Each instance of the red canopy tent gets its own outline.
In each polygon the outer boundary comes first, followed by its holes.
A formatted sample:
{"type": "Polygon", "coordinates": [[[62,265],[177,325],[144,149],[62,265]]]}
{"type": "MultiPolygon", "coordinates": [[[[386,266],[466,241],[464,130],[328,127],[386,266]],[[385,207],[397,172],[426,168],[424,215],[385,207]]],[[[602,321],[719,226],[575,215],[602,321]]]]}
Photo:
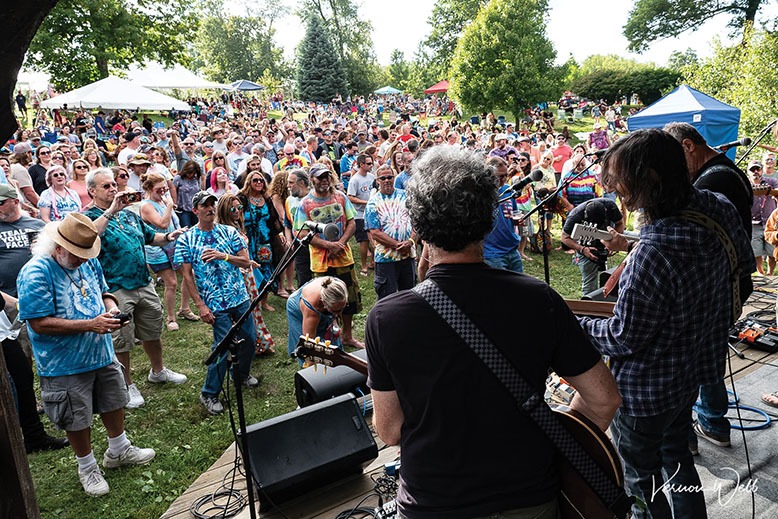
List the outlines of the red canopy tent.
{"type": "Polygon", "coordinates": [[[428,88],[424,90],[424,94],[445,93],[449,88],[449,80],[443,80],[428,88]]]}

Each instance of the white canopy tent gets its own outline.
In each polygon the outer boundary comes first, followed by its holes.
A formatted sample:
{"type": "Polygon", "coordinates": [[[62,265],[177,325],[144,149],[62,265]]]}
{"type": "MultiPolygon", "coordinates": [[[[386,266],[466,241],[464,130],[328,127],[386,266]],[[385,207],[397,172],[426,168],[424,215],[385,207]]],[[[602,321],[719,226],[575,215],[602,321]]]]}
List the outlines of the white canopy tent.
{"type": "Polygon", "coordinates": [[[127,77],[133,82],[148,88],[159,89],[227,89],[229,86],[204,79],[198,76],[193,72],[180,65],[176,64],[171,68],[165,68],[161,63],[150,63],[145,65],[143,69],[135,68],[131,68],[127,73],[127,77]]]}
{"type": "Polygon", "coordinates": [[[69,108],[77,108],[128,109],[132,110],[137,109],[158,111],[169,110],[189,111],[190,107],[187,103],[166,95],[154,91],[125,79],[109,76],[109,77],[69,92],[57,96],[42,102],[41,106],[45,108],[62,108],[66,103],[69,108]]]}

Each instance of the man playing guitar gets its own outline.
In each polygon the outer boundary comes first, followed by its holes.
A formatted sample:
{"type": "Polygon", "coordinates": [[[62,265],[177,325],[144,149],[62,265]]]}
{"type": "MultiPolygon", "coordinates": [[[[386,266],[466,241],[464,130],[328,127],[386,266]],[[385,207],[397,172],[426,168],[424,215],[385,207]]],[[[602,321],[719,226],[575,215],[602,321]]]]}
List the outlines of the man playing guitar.
{"type": "MultiPolygon", "coordinates": [[[[375,430],[387,444],[402,446],[402,467],[397,502],[400,516],[410,519],[469,518],[501,513],[506,517],[556,518],[558,513],[559,472],[553,445],[527,414],[518,408],[516,400],[467,344],[416,291],[402,291],[380,300],[369,314],[366,330],[369,375],[368,384],[372,389],[375,430]]],[[[483,263],[483,237],[490,231],[498,189],[492,171],[476,153],[447,146],[433,147],[414,163],[414,176],[408,187],[408,207],[414,228],[425,243],[431,267],[427,275],[497,347],[541,396],[549,369],[554,369],[579,391],[571,406],[605,430],[621,401],[613,377],[558,294],[539,280],[504,270],[492,268],[483,263]]]]}

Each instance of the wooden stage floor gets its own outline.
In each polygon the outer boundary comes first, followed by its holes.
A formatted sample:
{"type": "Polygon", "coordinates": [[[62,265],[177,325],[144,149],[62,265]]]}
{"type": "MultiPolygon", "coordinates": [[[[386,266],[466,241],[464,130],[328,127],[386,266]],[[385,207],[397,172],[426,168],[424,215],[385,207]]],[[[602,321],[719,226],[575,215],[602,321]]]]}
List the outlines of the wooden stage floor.
{"type": "MultiPolygon", "coordinates": [[[[272,510],[266,513],[257,513],[257,517],[265,519],[280,519],[284,517],[291,519],[332,519],[341,512],[350,510],[357,505],[373,508],[378,504],[376,496],[372,496],[360,505],[361,500],[372,493],[375,485],[371,477],[381,476],[384,471],[384,464],[397,458],[399,451],[398,447],[386,447],[380,439],[376,438],[379,450],[378,458],[368,465],[361,474],[337,481],[287,502],[281,505],[282,515],[272,510]]],[[[235,454],[234,442],[218,460],[187,489],[170,507],[163,515],[161,519],[189,519],[193,517],[189,510],[194,501],[219,489],[223,484],[224,478],[230,476],[234,466],[235,454]]],[[[741,359],[730,348],[729,355],[732,372],[736,381],[761,367],[760,361],[778,364],[778,353],[770,353],[741,345],[739,347],[745,358],[741,359]]],[[[763,277],[757,284],[757,289],[744,309],[743,315],[756,311],[772,311],[778,287],[778,281],[764,281],[763,277]]],[[[245,480],[242,474],[236,478],[235,489],[245,493],[245,480]]],[[[251,516],[247,507],[234,517],[240,519],[247,519],[251,516]]],[[[729,379],[729,368],[727,368],[727,379],[729,379]]]]}

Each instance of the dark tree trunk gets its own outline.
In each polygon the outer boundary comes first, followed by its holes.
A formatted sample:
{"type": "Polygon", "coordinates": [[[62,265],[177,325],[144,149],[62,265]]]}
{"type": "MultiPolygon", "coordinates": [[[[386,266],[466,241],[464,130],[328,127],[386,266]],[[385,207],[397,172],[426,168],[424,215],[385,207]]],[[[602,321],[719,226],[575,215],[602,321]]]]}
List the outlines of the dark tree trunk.
{"type": "Polygon", "coordinates": [[[56,4],[58,0],[25,0],[27,1],[10,3],[4,7],[4,25],[12,30],[7,31],[5,43],[0,48],[0,143],[7,141],[17,129],[18,123],[14,117],[13,106],[14,89],[16,84],[18,74],[31,41],[45,17],[56,4]]]}

